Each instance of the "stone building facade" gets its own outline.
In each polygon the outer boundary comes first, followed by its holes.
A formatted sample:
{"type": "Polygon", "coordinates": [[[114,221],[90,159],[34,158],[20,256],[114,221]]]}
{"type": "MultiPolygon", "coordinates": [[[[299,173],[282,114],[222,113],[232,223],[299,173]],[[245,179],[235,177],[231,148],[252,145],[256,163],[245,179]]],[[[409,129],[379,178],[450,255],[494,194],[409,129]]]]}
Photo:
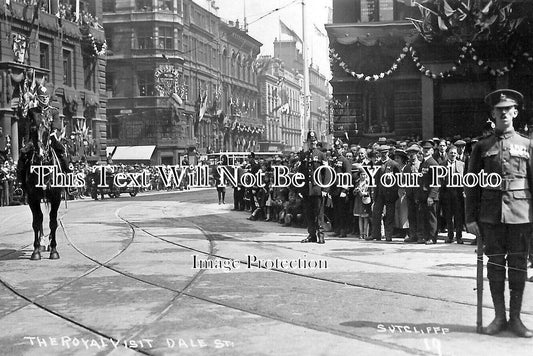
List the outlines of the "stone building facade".
{"type": "Polygon", "coordinates": [[[110,48],[108,60],[107,85],[109,96],[108,118],[108,133],[110,146],[142,145],[154,147],[153,155],[144,158],[156,164],[179,164],[186,158],[191,161],[210,152],[254,149],[260,134],[261,126],[257,114],[257,87],[253,65],[261,44],[249,36],[238,24],[222,21],[212,9],[205,8],[190,0],[120,0],[104,0],[104,25],[110,48]]]}
{"type": "Polygon", "coordinates": [[[66,144],[71,160],[76,161],[83,160],[96,161],[105,158],[106,146],[106,106],[107,100],[105,88],[106,53],[104,31],[97,21],[101,16],[102,9],[99,1],[60,1],[40,2],[41,6],[28,5],[28,1],[0,0],[0,90],[0,152],[17,160],[19,151],[24,144],[22,136],[22,122],[25,110],[31,103],[24,99],[33,82],[44,84],[51,95],[51,105],[58,107],[63,123],[66,144]]]}

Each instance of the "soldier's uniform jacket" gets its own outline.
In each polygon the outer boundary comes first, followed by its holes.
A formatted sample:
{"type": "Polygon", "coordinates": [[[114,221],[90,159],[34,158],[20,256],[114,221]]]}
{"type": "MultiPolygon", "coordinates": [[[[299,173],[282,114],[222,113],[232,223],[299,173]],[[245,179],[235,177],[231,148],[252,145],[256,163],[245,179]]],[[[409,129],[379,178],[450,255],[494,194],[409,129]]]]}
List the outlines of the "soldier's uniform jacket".
{"type": "Polygon", "coordinates": [[[486,174],[497,173],[502,177],[502,184],[498,187],[482,187],[478,184],[473,187],[465,187],[466,193],[466,222],[479,222],[495,224],[503,223],[508,224],[520,224],[533,222],[533,212],[531,204],[532,174],[531,170],[532,164],[532,148],[529,139],[520,135],[513,130],[503,133],[495,133],[479,141],[474,147],[470,159],[468,173],[477,173],[483,170],[486,174]]]}
{"type": "MultiPolygon", "coordinates": [[[[419,172],[420,163],[417,159],[414,163],[408,162],[402,171],[403,174],[407,174],[411,175],[416,173],[419,172]]],[[[404,189],[408,198],[414,199],[415,193],[415,192],[417,188],[412,186],[409,186],[405,188],[404,189]]]]}
{"type": "Polygon", "coordinates": [[[432,183],[434,171],[435,170],[430,167],[434,166],[438,166],[438,164],[433,157],[430,157],[421,162],[419,168],[419,172],[421,175],[418,180],[419,186],[415,194],[415,200],[425,202],[428,198],[432,198],[434,200],[438,200],[439,196],[439,186],[432,186],[432,183]]]}
{"type": "Polygon", "coordinates": [[[382,181],[381,177],[386,174],[392,173],[396,176],[397,173],[400,173],[400,167],[398,163],[392,159],[388,159],[386,162],[382,163],[375,176],[375,196],[381,195],[385,197],[385,201],[393,202],[398,199],[398,184],[395,184],[391,187],[386,187],[382,185],[382,181]]]}
{"type": "MultiPolygon", "coordinates": [[[[336,174],[351,173],[351,165],[349,161],[345,156],[339,155],[334,163],[334,167],[333,168],[336,174]]],[[[349,193],[349,187],[345,186],[341,186],[337,184],[337,180],[336,179],[332,186],[330,187],[329,192],[332,196],[338,196],[343,192],[347,194],[349,193]]]]}
{"type": "MultiPolygon", "coordinates": [[[[25,139],[26,143],[32,142],[35,147],[37,147],[39,126],[43,123],[49,128],[50,134],[56,129],[59,133],[62,131],[61,120],[59,116],[59,111],[55,107],[49,106],[44,109],[38,106],[28,110],[28,116],[26,124],[26,128],[25,139]]],[[[63,153],[65,148],[57,141],[53,140],[52,145],[56,151],[63,153]]]]}
{"type": "MultiPolygon", "coordinates": [[[[315,170],[322,166],[327,165],[326,157],[324,153],[316,148],[303,153],[301,159],[301,163],[297,170],[305,176],[305,183],[303,187],[299,188],[299,192],[304,196],[318,196],[322,195],[322,191],[327,191],[327,189],[319,186],[312,176],[315,170]]],[[[321,173],[322,181],[323,183],[327,183],[329,179],[328,169],[322,169],[321,173]]]]}

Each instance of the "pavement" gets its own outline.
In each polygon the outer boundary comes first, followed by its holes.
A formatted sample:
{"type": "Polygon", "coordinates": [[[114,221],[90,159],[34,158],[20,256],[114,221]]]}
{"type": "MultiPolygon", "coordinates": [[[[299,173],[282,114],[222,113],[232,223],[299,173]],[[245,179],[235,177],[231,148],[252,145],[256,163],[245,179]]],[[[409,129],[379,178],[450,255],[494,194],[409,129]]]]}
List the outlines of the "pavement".
{"type": "MultiPolygon", "coordinates": [[[[59,260],[49,260],[45,251],[41,261],[29,261],[32,250],[31,214],[27,206],[0,208],[0,340],[0,354],[11,355],[332,355],[530,355],[533,340],[516,338],[507,331],[493,337],[476,334],[476,246],[439,243],[435,245],[403,244],[401,240],[369,242],[354,238],[327,238],[324,245],[299,243],[306,234],[304,230],[269,222],[247,221],[247,213],[232,211],[230,204],[217,205],[214,189],[141,195],[134,198],[70,201],[61,205],[58,237],[59,260]]],[[[527,283],[522,318],[525,324],[533,328],[533,283],[527,283]]],[[[493,313],[488,285],[485,281],[483,317],[484,326],[492,320],[493,313]]]]}

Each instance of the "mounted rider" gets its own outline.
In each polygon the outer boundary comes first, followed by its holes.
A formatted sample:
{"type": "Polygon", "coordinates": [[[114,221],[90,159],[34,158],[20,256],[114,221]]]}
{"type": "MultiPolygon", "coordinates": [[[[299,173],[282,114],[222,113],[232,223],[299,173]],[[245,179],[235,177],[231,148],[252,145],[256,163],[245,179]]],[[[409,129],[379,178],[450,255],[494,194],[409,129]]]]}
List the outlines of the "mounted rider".
{"type": "MultiPolygon", "coordinates": [[[[41,124],[48,128],[49,135],[48,138],[50,146],[54,151],[59,161],[61,172],[65,173],[70,171],[67,160],[65,147],[60,141],[62,126],[62,122],[60,118],[58,109],[49,105],[50,96],[46,87],[41,83],[36,88],[35,93],[36,105],[28,109],[26,118],[23,117],[23,127],[25,127],[24,138],[24,145],[20,152],[20,156],[17,167],[17,176],[20,182],[24,183],[24,165],[35,155],[42,158],[44,153],[39,144],[39,131],[41,124]]],[[[41,145],[45,144],[44,141],[41,145]]]]}

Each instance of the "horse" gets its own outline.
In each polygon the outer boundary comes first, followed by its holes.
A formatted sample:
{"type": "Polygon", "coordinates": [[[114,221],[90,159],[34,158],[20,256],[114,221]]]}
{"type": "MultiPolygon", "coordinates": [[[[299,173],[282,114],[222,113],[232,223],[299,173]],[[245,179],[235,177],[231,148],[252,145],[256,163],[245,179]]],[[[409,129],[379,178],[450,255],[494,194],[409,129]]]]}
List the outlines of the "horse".
{"type": "Polygon", "coordinates": [[[41,201],[44,200],[49,210],[49,226],[50,230],[49,243],[50,259],[60,259],[59,255],[57,251],[56,232],[58,225],[57,218],[62,196],[62,188],[50,186],[50,173],[45,179],[44,187],[38,185],[38,175],[35,169],[38,166],[54,166],[57,172],[61,172],[62,168],[56,152],[53,148],[50,133],[50,124],[46,119],[42,120],[39,115],[29,115],[28,117],[33,128],[33,133],[30,129],[30,137],[31,141],[28,151],[24,153],[21,175],[22,185],[24,191],[27,198],[27,202],[32,212],[32,226],[34,233],[34,250],[29,260],[41,260],[41,251],[45,251],[44,246],[41,246],[41,238],[44,236],[43,231],[43,213],[41,209],[41,201]]]}

